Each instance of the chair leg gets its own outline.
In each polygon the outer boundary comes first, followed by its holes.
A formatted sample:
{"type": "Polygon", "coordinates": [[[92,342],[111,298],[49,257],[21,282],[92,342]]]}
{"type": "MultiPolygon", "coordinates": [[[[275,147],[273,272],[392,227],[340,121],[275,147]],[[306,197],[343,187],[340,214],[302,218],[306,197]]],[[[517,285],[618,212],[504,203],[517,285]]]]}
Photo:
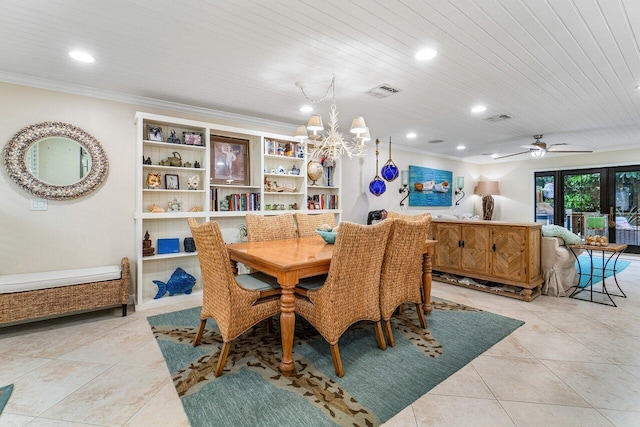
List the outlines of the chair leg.
{"type": "Polygon", "coordinates": [[[268,317],[270,318],[267,318],[267,333],[272,333],[273,331],[273,322],[272,317],[268,317]]]}
{"type": "Polygon", "coordinates": [[[422,309],[422,304],[418,303],[416,303],[416,310],[419,318],[420,326],[424,329],[428,328],[427,327],[425,318],[424,313],[422,309]]]}
{"type": "Polygon", "coordinates": [[[344,375],[344,370],[342,364],[338,346],[337,342],[336,344],[330,345],[331,350],[331,354],[335,372],[338,377],[343,377],[344,375]]]}
{"type": "Polygon", "coordinates": [[[395,342],[392,331],[391,326],[390,319],[384,321],[385,329],[388,341],[389,341],[389,346],[393,347],[395,346],[395,342]]]}
{"type": "Polygon", "coordinates": [[[378,322],[374,322],[374,326],[377,342],[378,340],[378,345],[381,350],[386,350],[386,341],[385,341],[380,321],[376,321],[378,322]]]}
{"type": "Polygon", "coordinates": [[[193,345],[195,347],[199,345],[205,328],[206,323],[206,319],[201,319],[200,325],[198,330],[194,338],[193,345]]]}
{"type": "Polygon", "coordinates": [[[222,373],[224,368],[229,351],[230,347],[230,342],[224,342],[218,359],[214,373],[214,377],[218,377],[223,374],[222,373]]]}

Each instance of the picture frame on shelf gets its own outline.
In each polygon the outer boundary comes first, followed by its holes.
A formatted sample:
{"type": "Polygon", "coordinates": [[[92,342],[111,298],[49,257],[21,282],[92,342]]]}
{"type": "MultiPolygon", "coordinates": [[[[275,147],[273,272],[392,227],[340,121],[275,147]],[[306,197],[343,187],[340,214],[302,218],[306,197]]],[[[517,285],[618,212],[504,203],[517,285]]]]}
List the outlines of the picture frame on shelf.
{"type": "Polygon", "coordinates": [[[179,184],[179,175],[175,174],[164,174],[165,189],[170,190],[178,190],[180,189],[179,184]]]}
{"type": "Polygon", "coordinates": [[[188,131],[184,131],[183,134],[184,145],[189,145],[202,146],[202,134],[198,132],[188,131]]]}
{"type": "Polygon", "coordinates": [[[147,136],[150,141],[162,142],[164,141],[163,137],[162,128],[159,126],[149,125],[148,128],[148,134],[147,136]]]}
{"type": "Polygon", "coordinates": [[[222,183],[238,185],[250,185],[249,166],[249,140],[211,135],[211,140],[211,183],[222,183]]]}

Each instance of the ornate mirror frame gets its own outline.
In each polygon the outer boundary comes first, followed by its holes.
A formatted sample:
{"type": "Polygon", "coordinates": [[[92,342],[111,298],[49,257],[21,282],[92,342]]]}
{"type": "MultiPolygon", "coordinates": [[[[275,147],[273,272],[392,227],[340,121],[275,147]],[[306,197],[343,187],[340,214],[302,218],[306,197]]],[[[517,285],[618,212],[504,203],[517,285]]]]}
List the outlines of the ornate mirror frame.
{"type": "Polygon", "coordinates": [[[101,185],[106,178],[108,171],[108,160],[105,152],[99,141],[82,129],[62,122],[42,122],[24,128],[17,132],[6,145],[3,151],[3,158],[5,167],[12,180],[25,190],[38,197],[55,200],[69,200],[87,195],[101,185]],[[40,180],[31,173],[27,167],[25,160],[29,148],[38,141],[48,137],[66,137],[78,143],[87,150],[91,158],[91,167],[88,174],[74,184],[61,186],[49,184],[40,180]]]}

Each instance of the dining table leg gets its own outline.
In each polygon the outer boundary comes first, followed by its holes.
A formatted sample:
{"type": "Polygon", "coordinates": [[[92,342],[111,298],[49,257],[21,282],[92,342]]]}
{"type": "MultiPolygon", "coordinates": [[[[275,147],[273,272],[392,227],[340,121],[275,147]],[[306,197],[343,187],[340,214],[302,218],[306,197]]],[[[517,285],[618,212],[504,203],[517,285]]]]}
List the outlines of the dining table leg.
{"type": "Polygon", "coordinates": [[[431,315],[430,314],[432,310],[431,298],[432,276],[432,257],[435,251],[434,246],[429,246],[423,256],[423,273],[422,280],[423,284],[424,310],[427,315],[431,315]]]}
{"type": "Polygon", "coordinates": [[[280,300],[280,308],[281,312],[280,319],[282,350],[282,359],[279,368],[280,372],[285,376],[289,376],[294,372],[295,368],[292,357],[292,353],[295,323],[295,301],[294,290],[295,286],[298,282],[297,274],[292,274],[293,272],[278,277],[278,281],[282,288],[280,300]]]}

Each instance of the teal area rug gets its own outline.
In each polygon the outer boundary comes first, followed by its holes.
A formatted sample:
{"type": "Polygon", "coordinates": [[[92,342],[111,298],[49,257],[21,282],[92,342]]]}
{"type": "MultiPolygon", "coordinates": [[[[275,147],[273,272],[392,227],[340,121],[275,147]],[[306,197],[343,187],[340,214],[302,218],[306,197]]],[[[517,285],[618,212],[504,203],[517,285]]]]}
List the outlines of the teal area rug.
{"type": "MultiPolygon", "coordinates": [[[[589,281],[589,276],[591,267],[589,255],[580,255],[576,263],[576,269],[583,272],[579,282],[578,287],[582,288],[586,287],[589,281]]],[[[593,257],[593,284],[595,285],[603,280],[602,269],[603,261],[601,255],[596,253],[593,257]]],[[[615,271],[617,275],[629,266],[631,261],[618,259],[615,271]]],[[[612,277],[614,272],[613,267],[613,259],[607,266],[604,278],[612,277]]]]}
{"type": "Polygon", "coordinates": [[[13,384],[8,385],[3,387],[0,387],[0,415],[3,411],[5,406],[8,401],[10,396],[11,396],[13,389],[13,384]]]}
{"type": "Polygon", "coordinates": [[[221,346],[221,338],[214,323],[209,319],[201,346],[194,348],[191,344],[199,322],[200,307],[151,317],[148,320],[172,377],[186,413],[192,426],[335,426],[376,426],[386,421],[519,327],[523,322],[447,301],[436,300],[431,316],[427,316],[428,330],[421,329],[413,306],[391,320],[397,345],[384,351],[378,349],[372,323],[363,321],[348,329],[339,341],[345,375],[342,379],[335,376],[328,343],[303,319],[297,317],[293,353],[297,373],[285,378],[277,369],[281,356],[280,332],[275,321],[274,333],[267,333],[264,322],[251,329],[232,343],[223,375],[215,379],[213,372],[221,346]]]}

